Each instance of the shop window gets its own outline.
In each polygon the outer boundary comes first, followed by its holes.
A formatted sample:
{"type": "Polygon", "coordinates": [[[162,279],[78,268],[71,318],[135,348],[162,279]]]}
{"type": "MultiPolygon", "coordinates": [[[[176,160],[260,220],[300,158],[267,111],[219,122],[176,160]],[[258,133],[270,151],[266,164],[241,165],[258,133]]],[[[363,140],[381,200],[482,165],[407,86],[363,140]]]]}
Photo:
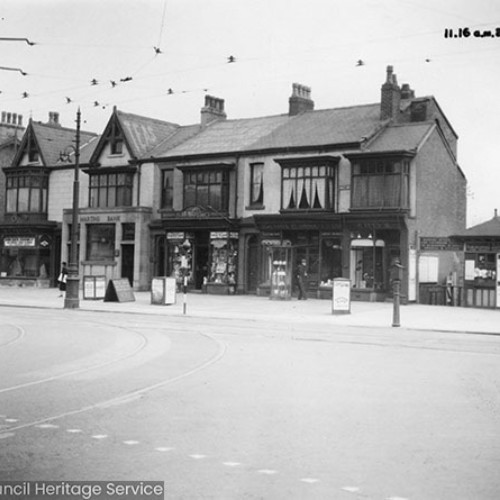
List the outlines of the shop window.
{"type": "Polygon", "coordinates": [[[8,173],[6,181],[6,213],[47,213],[47,205],[48,175],[46,172],[32,171],[24,171],[21,173],[8,173]]]}
{"type": "Polygon", "coordinates": [[[225,170],[202,169],[204,170],[198,170],[186,171],[184,174],[184,200],[183,205],[185,209],[194,206],[207,207],[219,211],[227,211],[229,194],[228,172],[225,170]]]}
{"type": "Polygon", "coordinates": [[[119,173],[90,174],[89,192],[90,208],[104,208],[128,206],[132,206],[133,177],[133,173],[129,172],[123,172],[119,173]]]}
{"type": "Polygon", "coordinates": [[[342,277],[342,255],[341,242],[340,238],[323,238],[321,244],[321,253],[320,276],[320,285],[324,285],[332,286],[334,278],[342,277]]]}
{"type": "Polygon", "coordinates": [[[174,171],[171,169],[168,170],[162,170],[161,176],[162,174],[161,203],[161,209],[173,209],[173,177],[174,171]]]}
{"type": "Polygon", "coordinates": [[[263,206],[264,196],[263,173],[264,164],[262,163],[256,163],[250,165],[250,206],[263,206]]]}
{"type": "Polygon", "coordinates": [[[353,162],[352,171],[352,209],[389,208],[408,208],[409,204],[409,160],[405,159],[364,159],[353,162]]]}
{"type": "Polygon", "coordinates": [[[210,247],[211,255],[211,262],[210,271],[208,279],[210,283],[222,284],[232,286],[236,285],[237,246],[238,239],[228,239],[228,235],[223,232],[219,235],[218,233],[211,233],[210,247]]]}
{"type": "Polygon", "coordinates": [[[87,230],[86,261],[109,261],[114,260],[115,244],[115,224],[88,224],[87,230]]]}
{"type": "Polygon", "coordinates": [[[316,165],[314,166],[282,166],[282,208],[286,210],[309,210],[334,209],[335,169],[333,166],[323,165],[316,165]]]}
{"type": "MultiPolygon", "coordinates": [[[[0,277],[5,278],[30,278],[47,279],[50,275],[50,250],[41,249],[34,247],[30,248],[26,247],[8,247],[4,246],[1,251],[0,260],[0,277]]],[[[6,241],[10,240],[7,236],[6,241]]],[[[25,238],[30,239],[34,240],[34,238],[25,238]]]]}
{"type": "Polygon", "coordinates": [[[384,289],[383,255],[383,242],[378,239],[376,243],[368,239],[362,239],[352,241],[351,256],[351,280],[353,288],[364,289],[384,289]]]}

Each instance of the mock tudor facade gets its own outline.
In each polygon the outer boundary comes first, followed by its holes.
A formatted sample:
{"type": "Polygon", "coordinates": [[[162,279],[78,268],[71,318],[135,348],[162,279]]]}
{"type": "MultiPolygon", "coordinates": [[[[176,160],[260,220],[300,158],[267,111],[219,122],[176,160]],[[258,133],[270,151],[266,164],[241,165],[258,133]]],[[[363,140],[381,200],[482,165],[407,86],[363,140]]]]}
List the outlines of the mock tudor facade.
{"type": "MultiPolygon", "coordinates": [[[[465,229],[466,180],[456,160],[457,136],[433,96],[417,98],[408,85],[399,86],[389,65],[378,103],[315,111],[310,88],[294,83],[286,114],[248,119],[227,120],[223,99],[206,95],[199,124],[185,126],[126,113],[115,109],[101,137],[92,141],[82,165],[79,241],[80,276],[97,275],[110,279],[126,277],[136,290],[148,290],[153,276],[187,277],[189,289],[218,294],[249,293],[290,298],[294,288],[294,271],[298,262],[305,258],[308,270],[307,290],[310,297],[331,297],[332,281],[338,277],[350,278],[354,300],[383,300],[391,294],[391,269],[397,260],[403,265],[402,293],[410,301],[418,300],[420,239],[460,233],[465,229]]],[[[61,231],[61,260],[68,260],[72,204],[67,195],[58,202],[61,231]]],[[[439,260],[438,278],[446,277],[455,265],[452,258],[439,260]]],[[[30,127],[24,137],[24,149],[29,152],[30,127]]],[[[25,165],[18,155],[12,171],[25,165]]],[[[57,196],[49,182],[49,201],[57,196]]],[[[66,191],[70,193],[70,177],[65,177],[66,191]]],[[[45,219],[57,221],[56,215],[45,219]]]]}

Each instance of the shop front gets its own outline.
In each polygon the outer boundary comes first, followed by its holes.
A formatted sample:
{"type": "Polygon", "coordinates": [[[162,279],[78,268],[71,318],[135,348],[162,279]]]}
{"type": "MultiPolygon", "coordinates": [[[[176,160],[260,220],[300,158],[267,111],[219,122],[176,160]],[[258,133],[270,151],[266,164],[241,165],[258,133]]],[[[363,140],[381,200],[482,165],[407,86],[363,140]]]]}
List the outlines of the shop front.
{"type": "Polygon", "coordinates": [[[175,277],[179,288],[186,276],[188,290],[222,295],[235,294],[237,289],[238,247],[239,234],[235,222],[220,218],[177,218],[158,220],[151,223],[151,233],[153,241],[153,276],[164,276],[175,277]]]}
{"type": "MultiPolygon", "coordinates": [[[[352,300],[367,301],[383,301],[392,294],[390,274],[391,262],[405,258],[402,251],[402,234],[400,220],[374,220],[368,221],[357,218],[335,216],[329,215],[319,220],[318,216],[311,217],[269,216],[255,216],[255,224],[260,230],[259,236],[251,235],[252,241],[260,241],[260,254],[257,258],[247,255],[247,263],[259,264],[257,295],[272,295],[273,287],[273,274],[276,262],[280,263],[281,271],[286,270],[290,284],[290,294],[294,295],[297,289],[297,270],[299,263],[304,262],[307,270],[305,285],[309,297],[331,300],[334,280],[341,277],[350,279],[352,300]]],[[[256,252],[255,244],[247,245],[247,251],[256,252]]]]}
{"type": "MultiPolygon", "coordinates": [[[[129,207],[104,210],[92,209],[80,209],[78,239],[80,271],[81,277],[90,276],[105,276],[106,284],[109,280],[123,278],[127,279],[132,287],[137,290],[147,290],[150,286],[149,251],[149,224],[151,217],[151,209],[143,207],[129,207]]],[[[71,210],[64,210],[62,239],[64,243],[62,250],[63,260],[69,261],[71,234],[71,210]]]]}
{"type": "Polygon", "coordinates": [[[0,245],[0,285],[47,287],[56,285],[56,278],[60,268],[59,255],[60,230],[55,222],[44,225],[25,227],[13,226],[5,226],[1,228],[0,245]]]}

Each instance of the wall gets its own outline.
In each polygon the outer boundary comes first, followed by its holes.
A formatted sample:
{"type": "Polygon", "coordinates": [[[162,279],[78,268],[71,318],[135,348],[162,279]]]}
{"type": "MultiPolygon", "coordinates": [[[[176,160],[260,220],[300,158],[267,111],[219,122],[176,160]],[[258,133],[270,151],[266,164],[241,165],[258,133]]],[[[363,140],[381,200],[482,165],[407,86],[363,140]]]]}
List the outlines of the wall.
{"type": "MultiPolygon", "coordinates": [[[[48,207],[48,220],[62,221],[63,215],[63,209],[71,209],[73,205],[73,194],[74,166],[70,166],[66,169],[60,169],[54,170],[50,173],[49,180],[48,207]]],[[[80,186],[79,193],[79,204],[80,208],[88,208],[88,191],[89,179],[87,174],[80,170],[79,175],[79,182],[80,186]]]]}

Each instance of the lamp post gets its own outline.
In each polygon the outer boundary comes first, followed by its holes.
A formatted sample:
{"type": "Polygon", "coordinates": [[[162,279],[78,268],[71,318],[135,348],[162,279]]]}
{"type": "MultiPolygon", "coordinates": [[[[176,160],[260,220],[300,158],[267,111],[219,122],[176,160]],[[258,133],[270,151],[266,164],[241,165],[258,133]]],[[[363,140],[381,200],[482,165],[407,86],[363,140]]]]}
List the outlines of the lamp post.
{"type": "Polygon", "coordinates": [[[64,308],[73,309],[79,308],[79,283],[78,246],[78,230],[79,208],[79,168],[80,146],[80,129],[81,113],[78,107],[76,123],[77,123],[76,133],[75,148],[75,166],[74,171],[72,217],[70,255],[69,261],[66,291],[64,304],[64,308]]]}

